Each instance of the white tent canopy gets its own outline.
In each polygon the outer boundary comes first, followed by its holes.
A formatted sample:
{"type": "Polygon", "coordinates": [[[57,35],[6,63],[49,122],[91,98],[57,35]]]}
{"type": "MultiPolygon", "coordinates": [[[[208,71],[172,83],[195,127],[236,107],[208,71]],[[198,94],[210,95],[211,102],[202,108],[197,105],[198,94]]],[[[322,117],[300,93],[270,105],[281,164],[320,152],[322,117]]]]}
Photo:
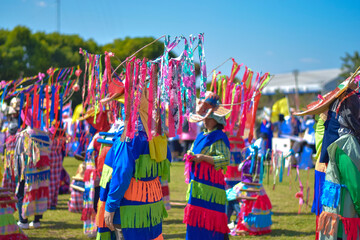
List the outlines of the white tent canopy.
{"type": "MultiPolygon", "coordinates": [[[[339,77],[341,70],[339,69],[327,69],[321,70],[298,72],[298,89],[299,93],[328,92],[334,89],[338,85],[339,77]]],[[[264,88],[262,93],[266,95],[270,95],[275,94],[277,90],[283,93],[288,94],[295,93],[295,78],[294,73],[283,73],[274,75],[269,84],[264,88]]]]}

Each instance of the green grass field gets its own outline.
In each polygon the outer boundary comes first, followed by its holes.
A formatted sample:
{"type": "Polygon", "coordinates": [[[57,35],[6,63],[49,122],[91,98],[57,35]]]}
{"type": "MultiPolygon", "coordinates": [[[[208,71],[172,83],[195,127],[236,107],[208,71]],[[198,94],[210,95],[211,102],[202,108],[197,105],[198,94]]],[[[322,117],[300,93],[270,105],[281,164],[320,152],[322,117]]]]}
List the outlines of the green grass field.
{"type": "MultiPolygon", "coordinates": [[[[292,169],[291,178],[285,175],[283,183],[277,183],[275,191],[272,188],[272,184],[267,185],[267,180],[264,181],[265,188],[273,204],[273,221],[272,232],[270,235],[241,237],[231,237],[232,240],[237,239],[268,239],[272,238],[277,239],[314,239],[315,231],[315,215],[310,212],[311,205],[307,207],[303,205],[300,216],[298,213],[298,199],[295,198],[295,194],[298,190],[298,181],[295,182],[295,176],[296,170],[292,169]],[[290,178],[292,183],[289,184],[290,178]]],[[[42,221],[42,227],[38,229],[24,230],[30,239],[39,240],[72,239],[90,239],[83,235],[83,225],[80,220],[81,214],[70,213],[67,209],[67,205],[70,195],[60,195],[57,210],[48,210],[45,214],[42,221]]],[[[171,175],[170,192],[171,202],[175,203],[168,213],[169,217],[164,220],[163,229],[164,239],[185,239],[186,227],[182,222],[184,206],[178,203],[185,203],[185,194],[187,187],[184,181],[184,164],[181,162],[176,162],[172,164],[171,175]]],[[[74,175],[80,162],[72,158],[65,158],[64,165],[70,176],[74,175]]],[[[314,175],[314,170],[310,170],[309,177],[310,192],[309,203],[312,203],[314,175]]],[[[300,171],[301,179],[305,187],[308,173],[305,171],[300,171]]],[[[15,217],[18,219],[17,212],[15,217]]]]}

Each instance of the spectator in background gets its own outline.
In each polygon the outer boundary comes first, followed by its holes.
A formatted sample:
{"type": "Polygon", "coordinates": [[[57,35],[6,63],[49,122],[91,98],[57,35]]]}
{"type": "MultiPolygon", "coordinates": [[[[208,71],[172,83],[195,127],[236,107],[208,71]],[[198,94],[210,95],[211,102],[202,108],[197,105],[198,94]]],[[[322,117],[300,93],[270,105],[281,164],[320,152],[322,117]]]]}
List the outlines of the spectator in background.
{"type": "Polygon", "coordinates": [[[291,135],[294,136],[299,136],[299,134],[301,131],[301,123],[299,119],[299,118],[294,115],[295,111],[295,109],[294,108],[290,108],[290,115],[291,131],[291,135]]]}
{"type": "Polygon", "coordinates": [[[286,118],[283,114],[279,114],[279,122],[277,123],[278,127],[278,137],[280,138],[285,137],[282,135],[291,135],[292,133],[291,119],[290,116],[286,116],[286,118]]]}
{"type": "Polygon", "coordinates": [[[302,124],[302,130],[305,131],[304,135],[304,139],[312,150],[313,150],[313,153],[316,153],[315,142],[315,132],[314,127],[315,123],[314,116],[306,116],[302,124]]]}
{"type": "Polygon", "coordinates": [[[266,149],[270,149],[271,151],[272,146],[273,128],[272,123],[271,123],[269,118],[264,118],[262,122],[261,121],[260,129],[260,133],[263,133],[267,135],[267,139],[268,139],[266,146],[266,149]]]}

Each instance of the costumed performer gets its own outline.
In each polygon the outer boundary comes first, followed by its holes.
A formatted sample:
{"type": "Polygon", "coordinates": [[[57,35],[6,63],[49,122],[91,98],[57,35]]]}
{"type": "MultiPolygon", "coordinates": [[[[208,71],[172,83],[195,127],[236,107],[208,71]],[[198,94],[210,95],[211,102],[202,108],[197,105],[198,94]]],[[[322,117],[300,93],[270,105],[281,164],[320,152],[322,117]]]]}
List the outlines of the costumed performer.
{"type": "Polygon", "coordinates": [[[95,110],[96,109],[92,108],[87,111],[85,115],[79,119],[80,121],[85,120],[89,123],[94,134],[87,148],[85,158],[85,171],[84,178],[85,188],[83,200],[83,209],[81,219],[84,223],[84,234],[90,237],[95,236],[97,232],[97,228],[95,223],[96,217],[97,206],[99,198],[100,189],[99,185],[101,174],[100,170],[97,167],[97,161],[99,154],[101,144],[97,142],[98,137],[100,139],[99,132],[109,131],[110,125],[108,121],[108,117],[107,110],[97,112],[95,116],[95,110]]]}
{"type": "Polygon", "coordinates": [[[235,199],[241,199],[239,217],[235,232],[239,235],[261,235],[270,233],[272,222],[271,218],[272,212],[272,207],[271,202],[264,189],[261,180],[263,177],[263,163],[266,157],[266,146],[267,136],[265,133],[261,133],[259,138],[250,146],[250,154],[248,158],[239,165],[239,169],[242,173],[241,182],[233,187],[232,189],[227,190],[227,197],[229,201],[235,199]]]}
{"type": "Polygon", "coordinates": [[[61,179],[61,172],[63,168],[63,160],[65,156],[65,129],[57,129],[54,127],[50,127],[49,131],[51,139],[50,154],[49,153],[50,163],[50,170],[51,172],[50,177],[49,194],[48,209],[55,210],[57,205],[61,179]]]}
{"type": "Polygon", "coordinates": [[[14,171],[16,181],[20,183],[17,188],[16,195],[18,199],[17,207],[19,214],[19,220],[18,224],[20,228],[26,229],[30,227],[36,228],[40,228],[40,220],[47,209],[49,198],[49,192],[50,170],[49,157],[51,140],[48,133],[41,130],[35,127],[40,125],[40,120],[34,119],[30,108],[27,110],[22,111],[21,116],[27,128],[17,134],[16,146],[14,154],[15,156],[15,166],[14,171]],[[29,224],[27,219],[32,216],[35,216],[34,221],[29,224]]]}
{"type": "Polygon", "coordinates": [[[83,208],[83,197],[85,190],[84,176],[86,168],[85,163],[86,162],[82,162],[78,167],[77,171],[75,176],[72,177],[72,181],[70,185],[70,190],[71,194],[70,199],[68,203],[68,211],[70,212],[79,213],[77,212],[82,212],[83,208]]]}
{"type": "MultiPolygon", "coordinates": [[[[158,240],[163,239],[162,232],[162,220],[167,214],[162,198],[162,190],[159,178],[160,177],[164,180],[169,180],[171,155],[169,148],[167,146],[167,140],[166,136],[159,135],[148,141],[148,137],[150,133],[146,123],[148,122],[148,106],[149,102],[146,89],[144,89],[140,100],[139,119],[137,119],[138,131],[130,141],[123,141],[121,135],[126,132],[126,128],[120,130],[113,139],[113,145],[107,154],[100,183],[101,187],[97,218],[98,234],[98,239],[112,239],[115,231],[116,239],[121,239],[158,240]]],[[[126,102],[131,104],[131,99],[126,102]]],[[[121,102],[125,102],[122,98],[121,102]]]]}
{"type": "Polygon", "coordinates": [[[342,95],[342,100],[339,105],[338,110],[338,121],[340,125],[338,133],[340,137],[328,147],[329,162],[327,166],[325,180],[323,187],[323,192],[321,198],[321,202],[323,206],[323,210],[319,218],[318,229],[320,233],[320,239],[360,239],[359,231],[360,223],[360,187],[358,183],[360,182],[360,132],[360,100],[354,89],[358,90],[357,85],[350,82],[349,87],[342,95]]]}
{"type": "MultiPolygon", "coordinates": [[[[317,152],[316,157],[317,161],[315,167],[314,195],[312,207],[311,211],[316,214],[316,229],[318,229],[318,220],[323,208],[321,201],[321,197],[323,192],[323,187],[325,180],[325,174],[329,159],[327,148],[335,141],[339,138],[339,133],[338,131],[340,127],[337,116],[337,109],[345,91],[349,88],[349,79],[340,84],[337,88],[323,96],[319,100],[308,105],[308,109],[306,111],[299,113],[295,113],[295,115],[303,116],[304,115],[319,115],[319,117],[315,132],[316,138],[316,150],[317,152]]],[[[317,240],[319,236],[317,230],[316,235],[317,240]]]]}
{"type": "Polygon", "coordinates": [[[16,182],[14,177],[15,175],[14,171],[15,161],[14,163],[15,159],[14,153],[16,142],[16,133],[18,128],[17,123],[13,122],[9,124],[8,130],[9,134],[5,141],[4,168],[3,176],[2,181],[2,187],[3,187],[10,190],[10,191],[14,193],[16,189],[16,182]]]}
{"type": "Polygon", "coordinates": [[[219,240],[228,239],[229,229],[227,225],[227,216],[225,212],[226,199],[224,173],[229,163],[231,154],[230,151],[230,144],[227,136],[222,130],[226,123],[224,117],[231,111],[220,106],[219,96],[211,92],[206,92],[205,100],[198,103],[196,114],[190,114],[189,122],[198,122],[203,121],[206,129],[198,135],[195,141],[185,157],[185,169],[186,181],[189,185],[186,197],[188,202],[184,212],[184,218],[183,222],[187,225],[186,239],[190,240],[195,239],[212,239],[219,240]]]}

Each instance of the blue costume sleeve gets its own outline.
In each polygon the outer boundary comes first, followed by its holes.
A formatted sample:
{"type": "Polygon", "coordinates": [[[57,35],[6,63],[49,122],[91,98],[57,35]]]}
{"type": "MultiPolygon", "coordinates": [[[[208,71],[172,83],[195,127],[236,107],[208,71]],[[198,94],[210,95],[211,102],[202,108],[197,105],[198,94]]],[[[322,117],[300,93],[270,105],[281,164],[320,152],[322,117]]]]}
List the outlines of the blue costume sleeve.
{"type": "Polygon", "coordinates": [[[129,143],[125,142],[121,142],[118,139],[113,146],[113,162],[112,166],[113,170],[110,185],[109,191],[105,207],[106,212],[114,212],[120,207],[120,203],[125,193],[128,188],[133,174],[135,162],[132,152],[129,147],[129,143]]]}

